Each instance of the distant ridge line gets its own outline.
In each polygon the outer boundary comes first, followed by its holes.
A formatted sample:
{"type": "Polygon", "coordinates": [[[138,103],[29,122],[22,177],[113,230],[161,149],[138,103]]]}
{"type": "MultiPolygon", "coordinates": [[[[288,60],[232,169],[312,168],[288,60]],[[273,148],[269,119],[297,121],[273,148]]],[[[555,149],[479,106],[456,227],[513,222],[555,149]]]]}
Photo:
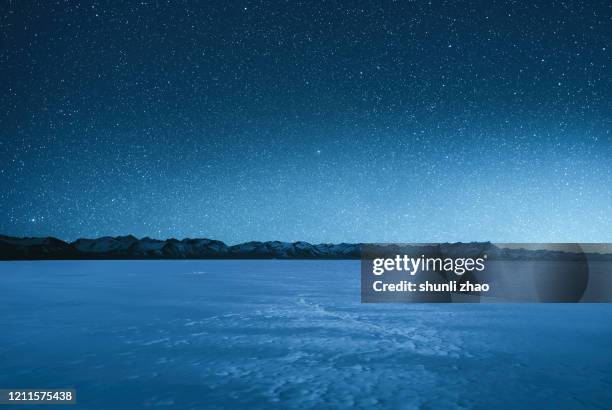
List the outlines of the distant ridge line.
{"type": "Polygon", "coordinates": [[[261,242],[253,241],[230,246],[221,241],[204,238],[169,239],[161,240],[146,237],[139,239],[132,235],[111,237],[107,236],[94,239],[81,238],[69,243],[53,237],[26,237],[22,238],[0,235],[0,260],[74,259],[360,259],[360,244],[312,244],[301,241],[291,243],[276,241],[261,242]]]}
{"type": "Polygon", "coordinates": [[[169,239],[161,240],[146,237],[139,239],[132,235],[112,237],[108,236],[92,239],[81,238],[69,243],[53,237],[16,237],[0,235],[0,260],[81,260],[104,259],[302,259],[359,259],[364,255],[372,254],[372,250],[390,255],[404,253],[434,255],[445,257],[472,257],[486,254],[489,259],[510,260],[579,260],[588,255],[590,260],[612,260],[612,254],[588,253],[571,250],[564,251],[544,250],[511,249],[497,246],[491,242],[449,243],[414,245],[351,243],[329,244],[312,244],[302,241],[292,242],[270,241],[252,241],[230,246],[221,241],[204,238],[169,239]]]}

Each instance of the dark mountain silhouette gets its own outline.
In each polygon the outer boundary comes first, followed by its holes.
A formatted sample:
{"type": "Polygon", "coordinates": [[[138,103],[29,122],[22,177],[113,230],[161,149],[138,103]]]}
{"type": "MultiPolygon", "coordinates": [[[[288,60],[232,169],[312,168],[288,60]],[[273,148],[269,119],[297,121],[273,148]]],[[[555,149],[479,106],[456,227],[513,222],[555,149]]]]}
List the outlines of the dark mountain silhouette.
{"type": "MultiPolygon", "coordinates": [[[[173,239],[159,240],[146,237],[139,239],[133,236],[102,237],[95,239],[79,239],[73,242],[66,242],[53,237],[31,238],[21,238],[0,235],[0,260],[78,259],[359,259],[363,256],[374,255],[378,257],[385,255],[392,257],[398,254],[406,254],[447,257],[476,257],[486,254],[489,259],[518,260],[576,260],[583,259],[585,254],[581,252],[515,249],[501,248],[489,242],[453,243],[414,245],[345,243],[337,244],[311,244],[303,241],[293,243],[276,241],[261,242],[255,241],[229,246],[220,241],[202,238],[198,239],[173,239]]],[[[588,259],[593,260],[601,259],[612,260],[612,255],[591,253],[588,259]]]]}
{"type": "Polygon", "coordinates": [[[40,238],[20,238],[0,235],[0,260],[45,259],[357,259],[361,256],[359,244],[322,244],[314,245],[304,242],[289,243],[276,241],[264,242],[251,242],[230,246],[220,241],[207,239],[174,239],[160,240],[147,237],[140,239],[133,236],[103,237],[95,239],[80,239],[69,243],[52,237],[40,238]]]}

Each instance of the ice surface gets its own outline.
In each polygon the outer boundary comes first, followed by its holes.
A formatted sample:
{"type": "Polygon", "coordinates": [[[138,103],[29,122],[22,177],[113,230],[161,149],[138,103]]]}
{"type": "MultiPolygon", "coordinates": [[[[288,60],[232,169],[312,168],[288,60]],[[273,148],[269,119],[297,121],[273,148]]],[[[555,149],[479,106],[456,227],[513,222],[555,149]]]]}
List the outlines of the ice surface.
{"type": "Polygon", "coordinates": [[[359,301],[359,261],[69,261],[0,262],[0,387],[77,387],[77,409],[201,408],[299,408],[380,407],[414,409],[461,408],[489,409],[494,408],[610,408],[612,404],[612,305],[362,305],[359,301]]]}

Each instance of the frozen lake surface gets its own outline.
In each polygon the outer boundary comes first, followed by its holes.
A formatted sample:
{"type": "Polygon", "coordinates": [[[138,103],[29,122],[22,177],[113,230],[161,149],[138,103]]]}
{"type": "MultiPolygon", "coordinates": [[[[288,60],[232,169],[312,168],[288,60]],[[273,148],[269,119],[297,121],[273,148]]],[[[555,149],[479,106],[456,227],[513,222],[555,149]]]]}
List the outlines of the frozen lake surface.
{"type": "Polygon", "coordinates": [[[73,409],[206,408],[324,408],[381,406],[408,409],[467,408],[482,409],[505,408],[604,409],[612,407],[612,305],[361,305],[359,299],[359,261],[86,261],[0,262],[0,388],[76,387],[78,404],[73,409]]]}

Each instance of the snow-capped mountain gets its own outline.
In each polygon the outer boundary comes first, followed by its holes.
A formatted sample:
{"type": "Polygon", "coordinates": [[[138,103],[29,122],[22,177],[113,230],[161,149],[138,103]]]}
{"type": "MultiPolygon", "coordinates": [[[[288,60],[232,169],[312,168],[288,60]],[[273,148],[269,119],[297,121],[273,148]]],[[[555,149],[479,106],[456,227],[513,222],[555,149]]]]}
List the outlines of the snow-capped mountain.
{"type": "Polygon", "coordinates": [[[426,244],[353,244],[349,243],[331,244],[311,244],[307,242],[253,241],[230,246],[220,241],[203,238],[172,239],[160,240],[146,237],[139,239],[131,235],[112,237],[107,236],[94,239],[79,239],[73,242],[66,242],[53,237],[33,238],[20,238],[0,235],[0,260],[41,259],[359,259],[363,257],[387,255],[408,254],[457,258],[487,255],[489,259],[518,260],[572,260],[581,259],[588,254],[590,260],[603,259],[609,260],[612,255],[581,252],[579,247],[575,248],[569,247],[564,251],[554,250],[534,250],[499,247],[489,242],[426,244]]]}

